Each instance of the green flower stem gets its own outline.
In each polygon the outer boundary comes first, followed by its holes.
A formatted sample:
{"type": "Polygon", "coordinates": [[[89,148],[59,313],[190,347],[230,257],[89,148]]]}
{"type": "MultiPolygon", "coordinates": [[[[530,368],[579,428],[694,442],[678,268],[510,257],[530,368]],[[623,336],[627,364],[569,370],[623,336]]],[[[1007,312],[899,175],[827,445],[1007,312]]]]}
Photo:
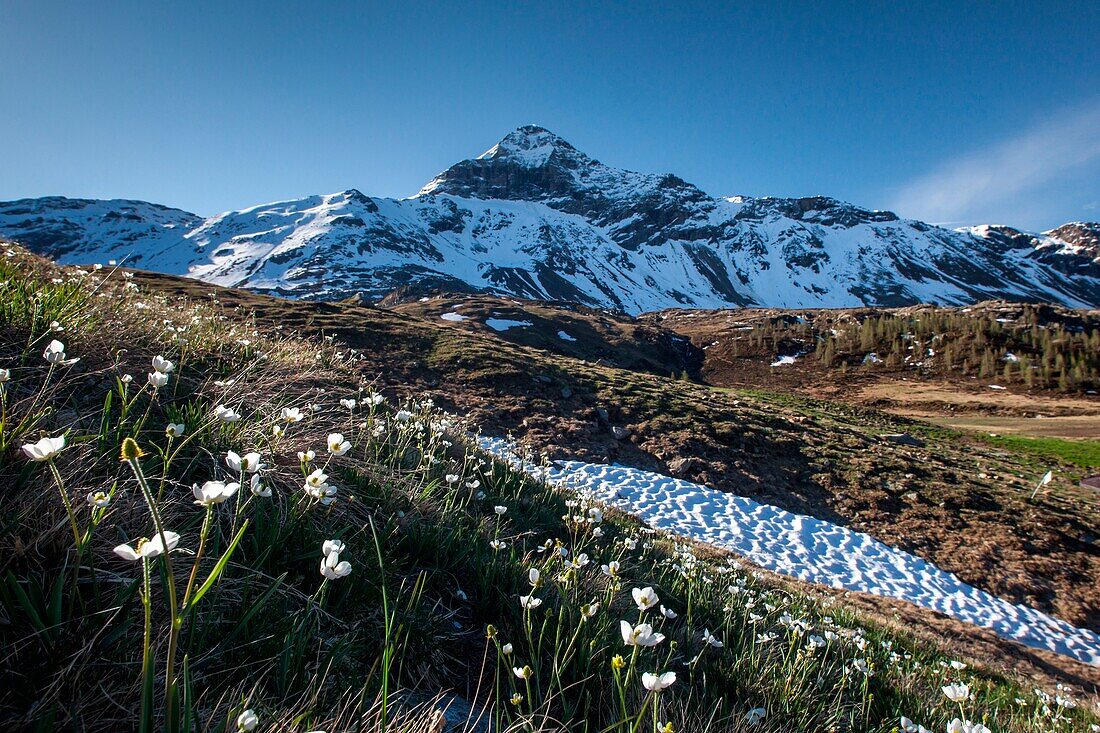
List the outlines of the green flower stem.
{"type": "Polygon", "coordinates": [[[202,527],[200,533],[200,539],[189,578],[182,601],[181,608],[181,616],[187,611],[189,602],[194,586],[196,580],[201,559],[204,553],[205,546],[213,514],[213,504],[207,504],[206,510],[202,527]]]}
{"type": "Polygon", "coordinates": [[[172,622],[166,661],[165,688],[165,701],[170,730],[173,728],[176,718],[175,689],[176,684],[174,668],[179,636],[180,621],[179,617],[174,576],[172,570],[171,557],[163,524],[148,482],[140,466],[139,457],[135,456],[126,460],[134,473],[150,511],[157,532],[164,548],[164,555],[170,616],[172,622]]]}
{"type": "Polygon", "coordinates": [[[172,446],[173,436],[169,434],[167,437],[167,444],[164,450],[161,454],[162,460],[162,470],[158,488],[157,497],[158,502],[162,499],[170,466],[171,459],[169,455],[172,446]]]}
{"type": "Polygon", "coordinates": [[[654,701],[658,693],[653,692],[647,695],[645,700],[636,718],[632,729],[632,733],[638,733],[642,724],[645,713],[651,702],[654,701]]]}
{"type": "Polygon", "coordinates": [[[144,613],[144,627],[142,677],[142,694],[140,728],[141,733],[148,733],[152,727],[152,692],[154,684],[154,675],[151,633],[152,624],[151,617],[151,577],[148,559],[142,557],[143,585],[142,601],[144,613]]]}
{"type": "Polygon", "coordinates": [[[625,724],[628,719],[628,715],[626,707],[625,694],[625,688],[620,669],[613,665],[612,669],[617,691],[620,710],[621,724],[625,724]]]}
{"type": "Polygon", "coordinates": [[[65,487],[60,473],[55,464],[54,460],[50,459],[48,463],[67,513],[74,537],[74,542],[78,552],[82,550],[83,545],[74,509],[65,487]]]}

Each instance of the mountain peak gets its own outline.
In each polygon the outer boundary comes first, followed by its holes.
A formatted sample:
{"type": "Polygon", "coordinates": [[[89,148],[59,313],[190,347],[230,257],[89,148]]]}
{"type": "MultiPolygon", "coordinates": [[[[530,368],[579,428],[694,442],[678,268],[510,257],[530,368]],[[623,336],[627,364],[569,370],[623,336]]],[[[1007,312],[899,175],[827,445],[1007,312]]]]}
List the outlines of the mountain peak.
{"type": "Polygon", "coordinates": [[[1100,223],[1079,221],[1064,224],[1044,233],[1066,244],[1062,251],[1085,255],[1093,260],[1100,261],[1100,223]]]}
{"type": "Polygon", "coordinates": [[[499,142],[476,159],[479,160],[494,160],[505,158],[524,167],[535,168],[546,165],[554,154],[558,153],[568,158],[587,158],[561,137],[538,125],[526,125],[518,128],[507,135],[499,142]]]}

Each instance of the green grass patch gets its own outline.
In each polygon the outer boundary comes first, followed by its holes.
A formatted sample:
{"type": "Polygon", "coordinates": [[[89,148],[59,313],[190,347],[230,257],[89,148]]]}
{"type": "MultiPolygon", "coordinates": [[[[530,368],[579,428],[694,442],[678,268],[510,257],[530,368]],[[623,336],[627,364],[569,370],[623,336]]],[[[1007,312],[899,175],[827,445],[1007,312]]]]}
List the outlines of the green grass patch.
{"type": "Polygon", "coordinates": [[[982,434],[981,439],[986,442],[1035,457],[1055,460],[1085,469],[1100,468],[1100,440],[1073,440],[1049,437],[1030,437],[1010,435],[991,436],[982,434]]]}

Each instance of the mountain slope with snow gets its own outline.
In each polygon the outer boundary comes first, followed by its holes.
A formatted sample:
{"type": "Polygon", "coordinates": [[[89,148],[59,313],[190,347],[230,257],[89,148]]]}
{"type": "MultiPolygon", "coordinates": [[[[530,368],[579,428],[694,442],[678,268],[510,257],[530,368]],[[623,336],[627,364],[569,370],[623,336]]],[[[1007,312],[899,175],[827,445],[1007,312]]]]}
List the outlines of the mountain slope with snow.
{"type": "Polygon", "coordinates": [[[746,305],[805,307],[893,306],[927,302],[959,304],[992,298],[1052,302],[1075,307],[1100,305],[1100,256],[1096,224],[1069,224],[1042,235],[994,225],[953,231],[827,198],[714,198],[676,176],[633,173],[603,165],[543,128],[528,126],[517,129],[479,157],[452,165],[408,199],[372,198],[354,190],[258,206],[208,218],[144,202],[42,198],[0,203],[0,234],[67,263],[122,261],[134,266],[293,297],[335,299],[358,293],[374,299],[400,286],[482,291],[541,299],[567,300],[636,312],[673,307],[715,308],[746,305]]]}

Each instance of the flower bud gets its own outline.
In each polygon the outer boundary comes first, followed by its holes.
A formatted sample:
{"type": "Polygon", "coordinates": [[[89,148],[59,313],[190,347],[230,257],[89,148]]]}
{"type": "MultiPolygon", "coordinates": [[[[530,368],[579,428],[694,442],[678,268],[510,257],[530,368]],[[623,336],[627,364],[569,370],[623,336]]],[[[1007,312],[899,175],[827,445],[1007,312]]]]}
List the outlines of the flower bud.
{"type": "Polygon", "coordinates": [[[133,461],[145,455],[145,454],[133,438],[128,437],[123,440],[120,455],[120,461],[133,461]]]}

